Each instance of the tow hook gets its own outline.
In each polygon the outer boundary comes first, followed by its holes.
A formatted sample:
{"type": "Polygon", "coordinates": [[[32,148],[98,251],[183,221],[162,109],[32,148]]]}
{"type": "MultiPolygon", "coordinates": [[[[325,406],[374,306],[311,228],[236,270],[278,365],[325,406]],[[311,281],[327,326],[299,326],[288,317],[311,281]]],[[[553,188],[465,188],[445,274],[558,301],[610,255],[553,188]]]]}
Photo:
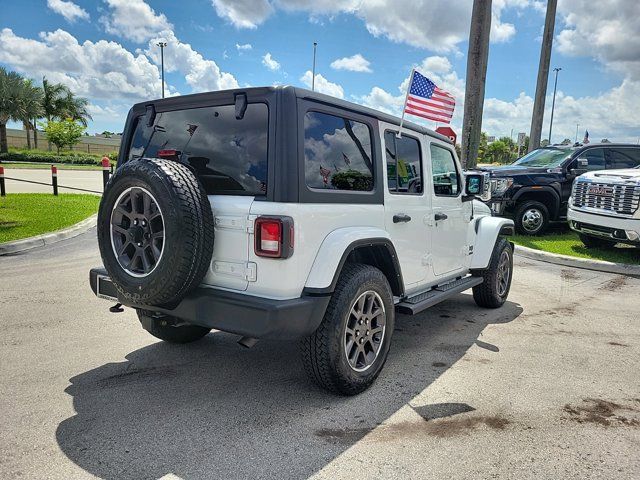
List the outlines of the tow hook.
{"type": "Polygon", "coordinates": [[[124,311],[124,310],[121,303],[116,303],[116,304],[109,308],[109,312],[114,313],[120,313],[124,311]]]}

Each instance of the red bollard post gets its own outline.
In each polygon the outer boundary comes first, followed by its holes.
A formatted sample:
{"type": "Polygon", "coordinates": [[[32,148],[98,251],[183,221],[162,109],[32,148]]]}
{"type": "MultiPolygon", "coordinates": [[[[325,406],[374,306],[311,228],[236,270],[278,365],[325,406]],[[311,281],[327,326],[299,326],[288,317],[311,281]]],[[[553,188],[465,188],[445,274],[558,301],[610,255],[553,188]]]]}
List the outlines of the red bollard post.
{"type": "Polygon", "coordinates": [[[104,156],[101,161],[102,165],[103,175],[103,190],[105,189],[110,177],[110,161],[108,157],[104,156]]]}
{"type": "Polygon", "coordinates": [[[53,189],[53,193],[56,197],[58,194],[57,173],[57,168],[55,165],[51,165],[52,183],[53,189]]]}
{"type": "Polygon", "coordinates": [[[4,171],[4,167],[0,165],[0,196],[4,197],[5,196],[6,196],[5,184],[4,171]]]}

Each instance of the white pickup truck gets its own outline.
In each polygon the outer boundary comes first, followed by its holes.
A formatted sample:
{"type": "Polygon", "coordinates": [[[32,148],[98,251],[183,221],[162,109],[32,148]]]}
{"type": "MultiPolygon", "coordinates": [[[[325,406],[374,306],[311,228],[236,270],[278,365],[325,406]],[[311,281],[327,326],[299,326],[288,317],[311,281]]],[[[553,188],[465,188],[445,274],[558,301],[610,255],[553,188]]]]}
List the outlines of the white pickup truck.
{"type": "Polygon", "coordinates": [[[588,247],[605,247],[612,246],[618,243],[624,243],[640,246],[640,166],[632,169],[608,170],[589,172],[578,177],[574,183],[569,203],[568,216],[569,224],[572,229],[578,232],[583,243],[588,247]]]}

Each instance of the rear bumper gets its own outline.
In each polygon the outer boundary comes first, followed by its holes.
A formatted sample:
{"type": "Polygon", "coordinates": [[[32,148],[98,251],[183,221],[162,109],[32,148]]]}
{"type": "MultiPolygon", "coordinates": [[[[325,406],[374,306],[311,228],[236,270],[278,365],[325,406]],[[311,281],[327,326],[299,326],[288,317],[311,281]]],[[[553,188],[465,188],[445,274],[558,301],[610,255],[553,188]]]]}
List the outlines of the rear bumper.
{"type": "MultiPolygon", "coordinates": [[[[314,332],[321,322],[331,296],[307,296],[286,300],[277,300],[230,292],[209,288],[197,288],[186,297],[174,308],[170,309],[154,306],[132,304],[119,297],[117,301],[127,306],[177,317],[185,322],[250,337],[265,339],[292,339],[305,337],[314,332]]],[[[93,267],[90,271],[90,284],[94,294],[106,299],[117,295],[105,269],[93,267]],[[100,287],[98,292],[99,278],[100,287]]]]}

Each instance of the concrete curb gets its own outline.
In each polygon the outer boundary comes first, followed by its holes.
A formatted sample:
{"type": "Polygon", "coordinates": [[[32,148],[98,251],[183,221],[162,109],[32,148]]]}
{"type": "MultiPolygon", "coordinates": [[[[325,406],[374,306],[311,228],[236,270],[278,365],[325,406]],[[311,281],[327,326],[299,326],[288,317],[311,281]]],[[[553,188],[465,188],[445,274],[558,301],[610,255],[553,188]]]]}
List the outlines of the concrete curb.
{"type": "Polygon", "coordinates": [[[521,257],[566,266],[617,274],[640,277],[640,265],[634,265],[614,263],[605,261],[586,259],[541,251],[518,245],[515,245],[515,254],[521,257]]]}
{"type": "Polygon", "coordinates": [[[24,239],[0,244],[0,256],[17,253],[39,247],[52,244],[82,234],[91,228],[96,225],[97,217],[97,213],[86,219],[65,229],[50,233],[31,237],[24,239]]]}

